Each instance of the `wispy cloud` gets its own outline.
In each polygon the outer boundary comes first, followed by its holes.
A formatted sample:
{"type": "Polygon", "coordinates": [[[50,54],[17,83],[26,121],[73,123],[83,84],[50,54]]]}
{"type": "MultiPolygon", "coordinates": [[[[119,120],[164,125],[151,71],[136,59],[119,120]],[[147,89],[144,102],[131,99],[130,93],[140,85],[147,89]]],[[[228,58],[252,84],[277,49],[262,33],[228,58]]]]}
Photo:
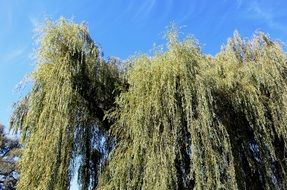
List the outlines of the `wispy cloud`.
{"type": "Polygon", "coordinates": [[[280,22],[278,18],[284,15],[286,15],[286,11],[280,7],[273,2],[271,1],[266,3],[260,2],[257,0],[236,0],[238,7],[238,8],[242,8],[244,11],[244,16],[245,18],[260,21],[266,24],[269,28],[282,31],[282,32],[287,33],[287,25],[284,23],[280,22]]]}
{"type": "Polygon", "coordinates": [[[237,6],[237,8],[240,8],[242,6],[243,0],[236,0],[237,6]]]}
{"type": "Polygon", "coordinates": [[[4,34],[4,33],[9,34],[11,32],[14,22],[14,14],[12,9],[8,2],[4,1],[4,3],[1,3],[0,10],[0,19],[1,29],[1,33],[4,34]]]}
{"type": "Polygon", "coordinates": [[[136,18],[140,18],[144,19],[148,17],[149,15],[150,17],[150,14],[154,7],[156,2],[155,0],[149,0],[147,1],[144,2],[146,3],[142,3],[137,11],[135,15],[136,18]]]}
{"type": "Polygon", "coordinates": [[[22,46],[24,47],[19,47],[12,50],[2,55],[1,56],[1,61],[0,59],[1,64],[5,64],[8,63],[13,62],[21,58],[23,58],[23,55],[24,57],[28,49],[28,46],[22,46]]]}

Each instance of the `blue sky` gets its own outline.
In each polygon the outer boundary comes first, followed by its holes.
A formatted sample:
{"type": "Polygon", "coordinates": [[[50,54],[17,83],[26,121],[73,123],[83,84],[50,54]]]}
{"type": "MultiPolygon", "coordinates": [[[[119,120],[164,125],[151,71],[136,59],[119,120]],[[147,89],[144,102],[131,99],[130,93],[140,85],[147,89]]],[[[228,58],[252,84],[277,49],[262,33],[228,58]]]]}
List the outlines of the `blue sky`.
{"type": "Polygon", "coordinates": [[[49,0],[43,1],[37,0],[0,0],[0,123],[8,125],[13,103],[26,93],[25,89],[21,91],[15,89],[17,85],[28,73],[32,71],[34,64],[31,56],[35,47],[33,38],[34,34],[34,28],[46,18],[58,19],[61,15],[67,18],[74,18],[75,22],[87,21],[92,37],[102,48],[106,57],[111,56],[116,56],[122,59],[125,59],[138,52],[145,53],[149,53],[154,44],[162,44],[164,42],[162,37],[166,27],[171,21],[182,27],[181,31],[185,34],[191,34],[199,40],[202,45],[204,52],[214,55],[219,51],[221,47],[236,29],[244,36],[248,37],[252,35],[254,31],[258,29],[270,34],[272,38],[287,42],[287,1],[285,0],[209,0],[108,0],[84,0],[78,1],[66,0],[49,0]]]}

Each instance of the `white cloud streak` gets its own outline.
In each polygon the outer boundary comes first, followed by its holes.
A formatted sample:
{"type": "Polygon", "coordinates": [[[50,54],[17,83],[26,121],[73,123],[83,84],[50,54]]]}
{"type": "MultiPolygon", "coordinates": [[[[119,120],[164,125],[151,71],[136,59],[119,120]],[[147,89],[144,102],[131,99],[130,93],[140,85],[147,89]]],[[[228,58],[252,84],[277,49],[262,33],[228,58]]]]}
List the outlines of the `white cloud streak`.
{"type": "Polygon", "coordinates": [[[135,17],[140,18],[145,18],[149,16],[150,16],[150,14],[154,7],[156,2],[155,0],[146,0],[148,1],[144,1],[146,2],[141,4],[139,9],[138,10],[135,15],[135,17]]]}
{"type": "Polygon", "coordinates": [[[238,8],[242,8],[244,11],[244,17],[247,19],[251,19],[263,22],[264,23],[270,28],[275,30],[279,30],[285,33],[287,33],[287,25],[283,23],[278,20],[278,17],[285,15],[286,17],[286,11],[271,1],[264,4],[263,2],[259,2],[258,0],[236,0],[238,8]]]}
{"type": "Polygon", "coordinates": [[[28,47],[26,46],[22,47],[20,47],[16,48],[9,52],[4,54],[4,56],[2,53],[1,57],[0,64],[7,64],[11,62],[13,62],[21,58],[24,58],[22,57],[26,54],[28,47]]]}

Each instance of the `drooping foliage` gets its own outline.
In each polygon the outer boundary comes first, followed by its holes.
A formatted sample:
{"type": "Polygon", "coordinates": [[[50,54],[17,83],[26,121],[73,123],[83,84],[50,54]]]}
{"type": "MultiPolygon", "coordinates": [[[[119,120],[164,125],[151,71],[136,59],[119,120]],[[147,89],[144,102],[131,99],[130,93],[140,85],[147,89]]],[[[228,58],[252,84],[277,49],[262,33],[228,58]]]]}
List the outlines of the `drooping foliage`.
{"type": "Polygon", "coordinates": [[[287,189],[287,151],[287,57],[280,44],[262,33],[256,33],[252,39],[242,39],[236,31],[223,49],[214,57],[206,55],[202,52],[198,43],[191,37],[180,40],[174,28],[167,35],[167,50],[156,52],[153,56],[141,55],[130,59],[127,67],[120,71],[115,65],[116,59],[104,61],[97,47],[91,39],[84,24],[79,25],[63,20],[56,22],[49,22],[41,33],[37,57],[38,67],[31,75],[34,81],[34,88],[18,105],[12,118],[12,127],[21,131],[25,148],[19,165],[21,174],[18,189],[68,189],[76,160],[79,160],[79,181],[82,189],[156,189],[160,190],[179,189],[287,189]]]}
{"type": "Polygon", "coordinates": [[[103,189],[286,189],[286,140],[287,118],[286,81],[287,73],[286,56],[279,43],[272,41],[262,33],[258,33],[249,41],[242,39],[237,32],[228,42],[225,48],[214,58],[203,55],[196,44],[190,38],[180,43],[171,32],[168,51],[151,57],[143,56],[135,59],[133,67],[128,71],[127,78],[130,85],[128,92],[122,93],[117,102],[120,108],[112,114],[118,119],[112,130],[118,141],[116,149],[112,152],[109,164],[101,180],[103,189]]]}
{"type": "Polygon", "coordinates": [[[262,33],[256,33],[251,40],[243,40],[236,31],[234,35],[228,42],[225,48],[216,56],[210,69],[208,78],[211,82],[209,87],[213,92],[214,106],[217,117],[221,120],[229,134],[233,157],[235,161],[236,181],[239,189],[286,189],[287,185],[286,181],[287,163],[286,157],[287,129],[287,61],[286,52],[285,54],[279,42],[273,41],[266,35],[262,33]]]}
{"type": "Polygon", "coordinates": [[[88,187],[97,185],[97,179],[104,152],[106,149],[103,145],[104,143],[102,139],[105,135],[109,127],[109,123],[104,120],[104,112],[110,109],[113,104],[116,90],[115,87],[118,76],[117,70],[115,66],[111,64],[106,64],[101,57],[101,53],[96,45],[89,36],[86,26],[83,24],[78,25],[60,18],[59,22],[52,22],[48,21],[44,28],[41,30],[39,38],[39,47],[36,53],[37,59],[37,69],[30,75],[34,82],[32,91],[19,104],[13,115],[11,123],[13,128],[22,132],[22,140],[25,146],[19,166],[21,175],[20,181],[17,189],[68,189],[76,160],[80,160],[79,173],[79,179],[82,189],[88,189],[88,187]]]}
{"type": "Polygon", "coordinates": [[[168,52],[158,54],[153,57],[142,56],[136,59],[134,64],[128,72],[127,76],[130,87],[127,93],[122,93],[118,100],[119,108],[113,113],[118,119],[112,130],[117,139],[117,146],[111,155],[108,168],[101,181],[102,189],[191,189],[195,187],[199,189],[225,188],[236,189],[234,166],[231,147],[228,133],[222,123],[213,116],[213,112],[211,91],[206,86],[204,72],[208,67],[207,59],[201,52],[199,47],[191,37],[182,42],[178,41],[175,33],[171,32],[169,36],[168,52]],[[225,176],[221,175],[223,171],[225,176]]]}

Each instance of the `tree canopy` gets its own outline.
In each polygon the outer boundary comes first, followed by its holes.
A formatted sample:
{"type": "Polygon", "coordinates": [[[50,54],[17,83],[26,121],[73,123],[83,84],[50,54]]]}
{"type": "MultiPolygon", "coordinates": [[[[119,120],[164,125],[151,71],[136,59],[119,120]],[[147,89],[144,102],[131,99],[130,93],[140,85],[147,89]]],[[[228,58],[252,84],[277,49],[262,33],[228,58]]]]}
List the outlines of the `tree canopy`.
{"type": "Polygon", "coordinates": [[[181,38],[173,26],[167,33],[167,43],[165,51],[155,51],[153,55],[137,55],[126,62],[124,69],[120,68],[117,60],[103,58],[98,47],[91,38],[85,24],[76,24],[61,18],[56,22],[48,21],[39,34],[39,43],[36,55],[37,68],[31,75],[33,87],[30,93],[18,103],[11,120],[11,128],[22,133],[23,152],[19,163],[20,179],[17,189],[69,189],[71,178],[75,172],[75,165],[79,164],[78,176],[81,189],[199,189],[287,189],[287,173],[287,58],[281,44],[263,33],[257,31],[251,39],[243,39],[236,31],[221,51],[215,56],[210,56],[203,53],[197,41],[191,37],[181,38]]]}
{"type": "Polygon", "coordinates": [[[16,185],[18,178],[18,173],[16,165],[16,162],[20,155],[20,146],[19,142],[15,139],[8,138],[6,134],[4,132],[4,126],[0,124],[0,189],[11,190],[12,190],[16,189],[16,185]]]}
{"type": "Polygon", "coordinates": [[[33,90],[18,104],[11,121],[12,127],[17,130],[21,130],[22,136],[22,141],[25,147],[19,165],[21,178],[17,188],[22,189],[65,189],[69,188],[75,159],[79,158],[81,162],[79,174],[79,180],[84,190],[91,184],[95,185],[99,169],[100,162],[103,156],[102,143],[101,139],[105,134],[108,129],[103,120],[104,112],[111,108],[116,91],[117,72],[113,64],[106,64],[102,58],[99,50],[88,34],[87,27],[83,24],[78,25],[62,19],[56,22],[52,22],[48,21],[46,25],[42,30],[39,37],[40,39],[39,48],[37,51],[37,69],[30,75],[34,81],[33,90]]]}

